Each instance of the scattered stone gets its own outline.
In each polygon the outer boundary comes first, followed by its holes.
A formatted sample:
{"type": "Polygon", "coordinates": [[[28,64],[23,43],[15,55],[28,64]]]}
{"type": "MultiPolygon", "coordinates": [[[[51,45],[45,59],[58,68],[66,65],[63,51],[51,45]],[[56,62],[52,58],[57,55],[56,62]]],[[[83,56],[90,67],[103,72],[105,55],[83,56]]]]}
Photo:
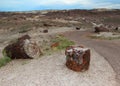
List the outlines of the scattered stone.
{"type": "Polygon", "coordinates": [[[48,30],[46,29],[47,30],[43,30],[43,33],[48,33],[48,30]]]}
{"type": "Polygon", "coordinates": [[[80,27],[76,27],[76,30],[80,30],[82,28],[80,27]]]}
{"type": "Polygon", "coordinates": [[[44,22],[43,26],[48,27],[48,26],[52,26],[52,25],[45,23],[44,22]]]}
{"type": "Polygon", "coordinates": [[[98,27],[95,27],[95,31],[96,33],[101,32],[109,32],[109,29],[102,26],[98,27]]]}
{"type": "Polygon", "coordinates": [[[118,31],[118,27],[116,27],[115,30],[118,31]]]}
{"type": "Polygon", "coordinates": [[[115,31],[119,31],[120,29],[120,27],[116,27],[115,30],[115,31]]]}
{"type": "Polygon", "coordinates": [[[11,58],[12,59],[30,59],[39,57],[42,53],[39,47],[36,43],[37,42],[32,41],[30,36],[29,35],[25,35],[19,38],[15,41],[4,48],[5,53],[6,51],[7,56],[11,58]]]}
{"type": "Polygon", "coordinates": [[[76,46],[72,47],[74,46],[69,46],[71,47],[67,47],[65,52],[66,58],[66,66],[70,69],[74,71],[80,72],[78,71],[84,71],[89,69],[90,59],[90,49],[81,47],[79,46],[74,47],[76,46]]]}

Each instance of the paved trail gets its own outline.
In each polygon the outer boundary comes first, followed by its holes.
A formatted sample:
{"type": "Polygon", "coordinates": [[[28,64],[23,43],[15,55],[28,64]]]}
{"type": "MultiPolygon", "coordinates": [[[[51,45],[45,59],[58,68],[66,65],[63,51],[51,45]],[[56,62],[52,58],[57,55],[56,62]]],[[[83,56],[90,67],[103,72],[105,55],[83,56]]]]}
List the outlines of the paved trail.
{"type": "Polygon", "coordinates": [[[113,68],[114,70],[117,74],[117,75],[116,77],[119,82],[120,82],[120,40],[112,40],[114,41],[106,40],[91,39],[87,37],[86,38],[86,34],[90,34],[90,32],[84,31],[83,32],[79,31],[75,31],[71,32],[65,33],[65,36],[70,39],[74,41],[78,44],[84,44],[86,46],[94,48],[98,53],[104,57],[105,57],[105,58],[110,64],[113,68]]]}

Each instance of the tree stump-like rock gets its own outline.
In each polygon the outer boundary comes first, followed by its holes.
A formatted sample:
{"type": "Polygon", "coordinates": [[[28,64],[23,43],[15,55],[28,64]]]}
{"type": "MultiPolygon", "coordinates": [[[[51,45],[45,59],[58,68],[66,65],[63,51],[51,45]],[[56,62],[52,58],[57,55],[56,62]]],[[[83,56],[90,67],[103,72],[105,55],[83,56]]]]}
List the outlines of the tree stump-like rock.
{"type": "Polygon", "coordinates": [[[19,38],[14,42],[5,47],[4,50],[6,53],[6,55],[12,59],[30,59],[39,57],[42,53],[39,47],[36,43],[37,42],[32,41],[29,35],[25,35],[19,38]]]}
{"type": "Polygon", "coordinates": [[[70,69],[77,72],[84,71],[89,69],[90,61],[90,49],[81,47],[79,46],[75,46],[77,47],[69,46],[71,47],[67,47],[65,52],[66,58],[66,66],[70,69]]]}

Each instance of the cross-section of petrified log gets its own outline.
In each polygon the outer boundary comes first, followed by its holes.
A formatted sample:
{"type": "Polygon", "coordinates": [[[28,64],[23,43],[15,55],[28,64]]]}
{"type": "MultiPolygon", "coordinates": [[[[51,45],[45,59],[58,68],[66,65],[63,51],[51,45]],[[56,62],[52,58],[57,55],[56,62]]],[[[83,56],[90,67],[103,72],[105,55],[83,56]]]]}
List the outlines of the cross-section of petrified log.
{"type": "Polygon", "coordinates": [[[29,35],[25,35],[19,38],[14,42],[5,47],[4,51],[6,52],[7,56],[11,58],[12,59],[22,59],[35,58],[39,57],[42,53],[39,47],[36,43],[37,42],[32,41],[29,35]]]}
{"type": "Polygon", "coordinates": [[[89,69],[90,59],[90,49],[81,47],[79,46],[73,46],[75,47],[71,46],[69,47],[67,47],[65,52],[66,58],[66,66],[70,69],[76,71],[81,71],[88,70],[89,69]]]}

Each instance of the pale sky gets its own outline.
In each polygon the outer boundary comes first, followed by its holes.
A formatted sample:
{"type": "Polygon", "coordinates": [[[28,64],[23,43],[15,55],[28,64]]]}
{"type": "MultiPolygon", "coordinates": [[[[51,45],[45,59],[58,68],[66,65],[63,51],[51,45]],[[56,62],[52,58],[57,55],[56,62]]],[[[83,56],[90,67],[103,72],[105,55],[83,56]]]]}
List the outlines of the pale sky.
{"type": "Polygon", "coordinates": [[[40,10],[55,9],[86,9],[101,8],[120,9],[120,0],[0,0],[0,11],[27,11],[36,10],[40,10]]]}

